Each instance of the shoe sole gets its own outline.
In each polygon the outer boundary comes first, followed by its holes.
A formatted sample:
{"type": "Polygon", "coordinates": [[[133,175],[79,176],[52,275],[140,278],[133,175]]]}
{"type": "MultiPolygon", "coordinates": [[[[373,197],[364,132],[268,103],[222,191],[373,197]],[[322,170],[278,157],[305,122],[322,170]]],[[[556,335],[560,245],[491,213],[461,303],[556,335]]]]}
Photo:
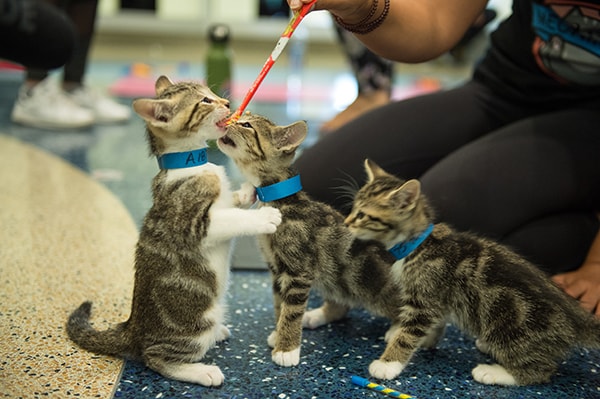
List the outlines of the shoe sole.
{"type": "Polygon", "coordinates": [[[41,121],[37,119],[29,118],[18,115],[12,115],[11,120],[15,123],[26,126],[31,127],[43,129],[54,130],[59,130],[66,129],[71,130],[80,129],[90,127],[94,125],[95,121],[84,122],[77,124],[70,124],[68,125],[46,121],[41,121]]]}

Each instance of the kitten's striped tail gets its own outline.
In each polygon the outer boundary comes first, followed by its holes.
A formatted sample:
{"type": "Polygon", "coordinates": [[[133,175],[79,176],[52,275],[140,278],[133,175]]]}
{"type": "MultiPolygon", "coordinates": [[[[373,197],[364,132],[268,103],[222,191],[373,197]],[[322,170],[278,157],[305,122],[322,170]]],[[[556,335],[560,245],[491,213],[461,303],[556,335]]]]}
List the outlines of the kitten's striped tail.
{"type": "Polygon", "coordinates": [[[88,301],[81,304],[69,317],[66,328],[69,338],[79,346],[84,349],[97,354],[125,357],[129,350],[129,344],[124,329],[125,323],[121,323],[110,329],[103,331],[94,330],[89,321],[91,314],[92,303],[88,301]]]}

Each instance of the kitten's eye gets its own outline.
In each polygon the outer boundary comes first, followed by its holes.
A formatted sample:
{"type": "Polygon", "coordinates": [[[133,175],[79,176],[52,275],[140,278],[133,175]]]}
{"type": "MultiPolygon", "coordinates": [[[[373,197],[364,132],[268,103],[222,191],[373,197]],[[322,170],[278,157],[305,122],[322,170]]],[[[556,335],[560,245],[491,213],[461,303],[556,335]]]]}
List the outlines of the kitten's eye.
{"type": "Polygon", "coordinates": [[[240,125],[243,127],[248,128],[252,128],[252,125],[248,122],[244,122],[240,125]]]}
{"type": "Polygon", "coordinates": [[[202,100],[203,104],[204,103],[210,104],[213,103],[213,100],[207,97],[204,97],[202,100]]]}
{"type": "Polygon", "coordinates": [[[365,216],[365,214],[361,211],[359,211],[356,216],[358,220],[359,219],[363,219],[365,216]]]}

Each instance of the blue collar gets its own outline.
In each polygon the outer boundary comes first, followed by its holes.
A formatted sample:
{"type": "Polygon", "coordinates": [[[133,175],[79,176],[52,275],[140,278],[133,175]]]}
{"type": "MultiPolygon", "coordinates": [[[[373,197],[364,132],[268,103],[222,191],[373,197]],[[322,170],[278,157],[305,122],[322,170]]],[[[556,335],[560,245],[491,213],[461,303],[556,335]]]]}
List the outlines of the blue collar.
{"type": "Polygon", "coordinates": [[[158,164],[160,169],[177,169],[193,167],[202,165],[208,163],[207,154],[207,148],[201,148],[196,150],[172,153],[166,153],[157,157],[158,164]]]}
{"type": "Polygon", "coordinates": [[[277,200],[293,195],[302,190],[302,187],[300,179],[300,175],[296,175],[288,179],[268,186],[262,187],[257,187],[256,190],[258,198],[263,202],[268,202],[277,200]]]}
{"type": "Polygon", "coordinates": [[[430,235],[433,230],[434,225],[430,223],[426,230],[422,232],[419,236],[409,241],[401,242],[393,246],[389,251],[397,260],[401,260],[407,256],[413,251],[430,235]]]}

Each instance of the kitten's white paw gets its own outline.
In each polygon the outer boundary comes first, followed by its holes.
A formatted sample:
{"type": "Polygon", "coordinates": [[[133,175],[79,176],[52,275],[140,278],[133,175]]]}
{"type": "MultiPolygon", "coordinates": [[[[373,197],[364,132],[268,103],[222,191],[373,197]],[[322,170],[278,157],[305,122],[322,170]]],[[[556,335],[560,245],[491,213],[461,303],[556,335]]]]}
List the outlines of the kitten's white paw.
{"type": "Polygon", "coordinates": [[[194,383],[206,386],[219,386],[223,384],[224,380],[224,376],[219,367],[212,365],[208,365],[201,363],[195,363],[191,364],[181,364],[173,367],[168,370],[168,377],[182,381],[194,383]]]}
{"type": "Polygon", "coordinates": [[[477,339],[475,342],[476,348],[481,352],[485,354],[489,354],[490,353],[490,349],[488,344],[484,342],[480,339],[477,339]]]}
{"type": "Polygon", "coordinates": [[[276,343],[277,337],[277,333],[278,332],[274,331],[268,336],[267,341],[269,347],[274,348],[276,343]]]}
{"type": "Polygon", "coordinates": [[[256,202],[256,191],[253,185],[247,182],[243,182],[241,186],[239,190],[238,190],[233,193],[234,197],[234,202],[237,206],[244,207],[248,207],[256,202]]]}
{"type": "Polygon", "coordinates": [[[303,328],[314,329],[326,324],[328,323],[326,319],[325,314],[322,308],[318,308],[314,309],[305,312],[303,316],[302,323],[303,328]]]}
{"type": "Polygon", "coordinates": [[[276,232],[277,226],[281,225],[282,217],[281,212],[277,209],[269,206],[265,206],[257,210],[260,214],[262,222],[260,226],[260,234],[271,234],[276,232]]]}
{"type": "Polygon", "coordinates": [[[228,339],[231,335],[231,333],[227,326],[221,324],[217,329],[215,337],[216,341],[219,342],[228,339]]]}
{"type": "Polygon", "coordinates": [[[508,386],[513,385],[517,385],[516,381],[514,378],[505,368],[498,364],[489,365],[485,364],[481,364],[472,369],[472,375],[475,380],[483,384],[489,384],[506,385],[508,386]]]}
{"type": "Polygon", "coordinates": [[[197,382],[202,385],[207,386],[219,386],[223,384],[224,380],[224,376],[219,367],[217,366],[206,365],[202,365],[202,367],[198,373],[198,378],[197,382]]]}
{"type": "Polygon", "coordinates": [[[391,362],[382,361],[378,359],[372,362],[369,367],[369,372],[372,377],[380,379],[393,379],[401,373],[405,366],[400,362],[395,361],[391,362]]]}
{"type": "Polygon", "coordinates": [[[281,351],[273,352],[272,357],[273,362],[279,365],[284,367],[288,367],[295,366],[299,364],[300,354],[300,347],[299,347],[291,351],[285,352],[281,351]]]}

